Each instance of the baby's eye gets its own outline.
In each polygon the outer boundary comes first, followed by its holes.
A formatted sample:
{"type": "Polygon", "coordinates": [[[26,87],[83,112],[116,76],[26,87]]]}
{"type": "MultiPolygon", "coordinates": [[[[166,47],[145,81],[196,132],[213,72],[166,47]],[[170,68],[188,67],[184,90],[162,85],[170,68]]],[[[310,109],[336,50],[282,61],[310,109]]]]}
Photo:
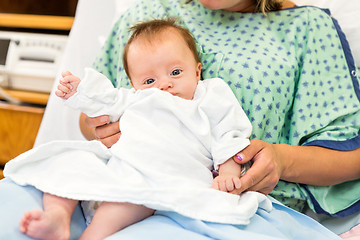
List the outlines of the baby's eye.
{"type": "Polygon", "coordinates": [[[145,84],[149,85],[150,84],[154,83],[156,81],[153,79],[147,79],[145,82],[145,84]]]}
{"type": "Polygon", "coordinates": [[[176,76],[177,75],[178,75],[183,71],[179,69],[175,69],[177,70],[173,70],[171,74],[172,75],[176,76]]]}

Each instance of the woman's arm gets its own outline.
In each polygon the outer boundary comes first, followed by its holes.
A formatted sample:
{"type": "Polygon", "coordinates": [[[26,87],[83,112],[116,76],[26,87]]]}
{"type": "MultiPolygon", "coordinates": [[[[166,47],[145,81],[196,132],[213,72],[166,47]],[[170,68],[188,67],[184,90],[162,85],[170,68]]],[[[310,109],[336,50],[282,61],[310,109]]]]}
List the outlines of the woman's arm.
{"type": "Polygon", "coordinates": [[[350,151],[340,151],[314,146],[293,146],[285,144],[270,144],[260,140],[254,139],[248,147],[242,151],[244,157],[242,161],[234,158],[234,160],[241,164],[253,160],[253,165],[241,179],[242,187],[233,193],[239,193],[246,190],[258,191],[267,194],[272,191],[280,179],[293,182],[315,185],[333,185],[360,178],[360,148],[350,151]]]}
{"type": "Polygon", "coordinates": [[[328,186],[358,179],[360,178],[360,148],[350,151],[341,151],[315,146],[293,146],[285,144],[279,144],[274,146],[275,148],[281,158],[282,165],[285,167],[281,175],[281,179],[288,181],[314,185],[328,186]]]}
{"type": "Polygon", "coordinates": [[[109,116],[103,115],[105,116],[94,117],[92,118],[83,113],[81,113],[79,121],[80,129],[84,137],[89,140],[98,140],[102,142],[106,146],[109,148],[118,141],[121,134],[119,126],[119,122],[110,123],[109,116]]]}

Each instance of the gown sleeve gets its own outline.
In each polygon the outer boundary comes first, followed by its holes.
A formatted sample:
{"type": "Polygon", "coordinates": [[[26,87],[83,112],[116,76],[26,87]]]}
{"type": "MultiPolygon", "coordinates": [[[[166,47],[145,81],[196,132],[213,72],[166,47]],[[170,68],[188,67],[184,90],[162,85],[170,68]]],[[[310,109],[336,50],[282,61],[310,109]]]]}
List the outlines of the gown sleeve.
{"type": "Polygon", "coordinates": [[[308,15],[309,20],[306,29],[305,41],[301,41],[294,43],[299,52],[298,57],[299,67],[296,86],[294,96],[292,111],[289,115],[289,120],[287,125],[288,131],[289,142],[298,145],[314,145],[339,150],[352,150],[358,148],[360,145],[359,131],[360,127],[360,103],[359,74],[357,69],[347,41],[337,22],[329,16],[327,11],[316,8],[307,8],[309,12],[308,15]],[[292,139],[297,140],[293,143],[292,139]]]}
{"type": "MultiPolygon", "coordinates": [[[[360,145],[359,131],[360,127],[360,105],[359,72],[355,65],[348,43],[336,20],[331,18],[328,11],[315,8],[307,8],[309,20],[307,25],[305,41],[297,44],[302,47],[299,56],[299,65],[298,80],[294,97],[293,106],[288,127],[290,142],[293,137],[298,139],[298,145],[313,146],[319,146],[343,151],[357,149],[360,145]]],[[[337,217],[344,217],[360,211],[360,198],[358,193],[360,188],[360,181],[358,180],[331,186],[315,186],[299,184],[307,197],[308,205],[316,212],[337,217]]],[[[341,161],[338,166],[341,168],[341,161]]]]}
{"type": "Polygon", "coordinates": [[[64,102],[69,106],[73,108],[78,109],[86,114],[91,117],[94,117],[104,115],[110,115],[110,122],[115,122],[119,120],[125,109],[132,101],[135,91],[134,89],[128,89],[122,88],[118,89],[114,88],[110,81],[108,80],[106,76],[90,68],[85,68],[85,77],[80,83],[75,94],[64,102]]]}

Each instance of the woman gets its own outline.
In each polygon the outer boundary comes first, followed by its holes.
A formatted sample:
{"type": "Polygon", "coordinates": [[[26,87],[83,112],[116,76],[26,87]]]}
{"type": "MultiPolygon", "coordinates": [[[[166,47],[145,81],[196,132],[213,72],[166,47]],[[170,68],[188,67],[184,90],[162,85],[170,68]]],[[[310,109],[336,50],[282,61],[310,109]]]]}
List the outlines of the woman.
{"type": "MultiPolygon", "coordinates": [[[[358,78],[350,73],[355,70],[351,56],[343,52],[349,48],[340,36],[328,15],[321,10],[313,8],[296,8],[277,10],[294,6],[291,2],[262,1],[258,4],[249,0],[200,1],[201,5],[196,1],[186,4],[182,1],[142,1],[125,13],[115,26],[112,34],[95,64],[98,69],[112,80],[115,86],[126,86],[128,82],[122,69],[120,54],[113,46],[121,46],[128,36],[127,27],[136,21],[162,17],[166,15],[177,16],[182,20],[184,25],[192,31],[197,41],[203,66],[203,78],[218,77],[226,79],[252,122],[254,130],[250,146],[244,150],[242,163],[252,160],[254,164],[242,179],[242,191],[253,190],[268,193],[292,208],[302,211],[308,204],[311,209],[332,215],[345,216],[358,211],[357,199],[347,199],[340,204],[334,196],[326,192],[341,191],[343,185],[331,187],[326,186],[343,183],[356,190],[357,181],[345,183],[359,178],[360,144],[358,135],[359,127],[359,101],[358,78]],[[251,12],[269,11],[265,14],[251,12]],[[322,187],[303,184],[323,185],[322,187]]],[[[302,225],[309,224],[309,219],[285,207],[274,203],[274,210],[270,214],[258,212],[249,226],[216,226],[210,230],[209,224],[196,222],[174,214],[160,213],[113,236],[138,240],[145,237],[170,236],[181,239],[187,236],[194,239],[209,239],[200,234],[194,235],[196,231],[201,232],[205,230],[214,238],[226,239],[224,233],[235,227],[242,232],[243,237],[266,239],[265,232],[267,237],[288,238],[297,234],[302,225]]],[[[109,147],[116,142],[120,135],[118,124],[108,124],[108,116],[92,119],[83,115],[81,118],[83,134],[92,140],[95,136],[109,147]]],[[[326,230],[316,226],[315,232],[309,232],[311,240],[318,233],[325,234],[326,230]]]]}
{"type": "MultiPolygon", "coordinates": [[[[244,158],[239,164],[252,160],[255,164],[242,179],[242,191],[249,190],[257,191],[267,194],[271,192],[280,180],[310,185],[326,186],[338,184],[358,179],[360,175],[360,139],[358,135],[360,122],[355,119],[359,114],[359,91],[357,87],[358,78],[350,73],[356,70],[351,56],[329,49],[336,44],[348,51],[348,43],[333,40],[339,35],[331,35],[327,31],[338,26],[330,26],[331,20],[329,18],[321,24],[330,25],[322,29],[314,22],[318,19],[325,18],[327,14],[318,9],[309,10],[305,8],[290,9],[276,12],[269,12],[267,17],[260,14],[244,14],[239,12],[259,12],[291,7],[295,5],[288,1],[259,1],[259,3],[249,0],[218,1],[200,0],[201,4],[210,9],[222,9],[227,11],[208,11],[195,2],[178,6],[179,10],[175,11],[164,3],[159,3],[159,17],[167,14],[180,16],[186,26],[192,30],[198,42],[203,63],[203,76],[219,76],[229,80],[230,85],[252,120],[254,131],[252,144],[243,151],[244,158]],[[349,94],[358,95],[353,100],[335,105],[330,101],[317,102],[317,96],[331,99],[331,95],[342,101],[346,101],[343,96],[344,87],[352,90],[349,94]],[[294,25],[297,19],[307,14],[311,19],[307,22],[303,19],[299,20],[300,24],[294,31],[285,24],[287,20],[289,26],[294,25]],[[342,86],[333,82],[343,78],[350,80],[342,86]],[[321,30],[329,35],[327,42],[319,37],[321,30]],[[223,24],[235,36],[231,40],[229,31],[221,33],[223,24]],[[351,120],[348,124],[337,125],[330,123],[337,119],[344,123],[351,120]],[[261,48],[261,43],[265,42],[267,37],[270,42],[269,46],[261,48]],[[191,16],[192,11],[199,11],[198,18],[191,16]],[[326,84],[334,84],[326,91],[322,88],[326,84]],[[315,32],[314,27],[318,27],[317,34],[310,34],[305,31],[315,32]],[[313,135],[329,135],[329,138],[323,137],[317,138],[313,135]],[[280,101],[274,101],[274,97],[282,98],[283,106],[280,101]],[[257,41],[246,49],[242,46],[257,41]],[[293,46],[297,48],[292,52],[286,49],[293,46]],[[328,122],[315,122],[314,117],[328,122]],[[310,92],[307,87],[310,83],[314,87],[310,92]],[[260,21],[255,23],[252,30],[249,22],[260,21]],[[270,86],[260,86],[270,80],[270,86]],[[331,108],[339,114],[335,114],[327,111],[331,108]],[[352,125],[353,131],[344,130],[340,128],[347,129],[352,125]],[[328,133],[332,131],[339,131],[338,135],[328,133]],[[343,115],[354,115],[346,120],[343,115]],[[309,41],[318,41],[322,44],[313,44],[309,41]],[[205,11],[205,16],[212,15],[205,18],[200,11],[205,11]],[[343,68],[342,75],[339,75],[339,68],[343,68]],[[296,84],[305,87],[296,89],[296,84]],[[339,88],[339,92],[335,93],[334,87],[339,88]],[[274,105],[265,106],[269,104],[267,99],[274,105]],[[264,24],[270,20],[269,26],[264,24]],[[280,32],[272,35],[272,31],[280,32]],[[348,109],[352,103],[354,108],[348,109]],[[161,7],[167,11],[161,12],[161,7]],[[281,113],[274,114],[274,110],[281,113]],[[295,11],[294,16],[289,16],[295,11]],[[265,94],[272,91],[271,95],[265,94]],[[312,67],[313,64],[320,67],[312,67]],[[272,118],[268,117],[269,112],[272,118]],[[218,38],[213,35],[218,34],[218,38]],[[271,46],[274,51],[270,51],[271,46]],[[278,91],[278,96],[274,92],[278,91]],[[303,123],[296,119],[301,119],[303,123]]],[[[84,135],[89,139],[98,139],[109,147],[116,142],[120,135],[118,123],[109,124],[106,116],[92,119],[82,115],[81,124],[84,135]]],[[[100,70],[113,78],[113,84],[127,85],[127,80],[118,83],[115,79],[124,79],[120,72],[112,71],[113,67],[120,66],[121,62],[110,63],[103,67],[101,61],[105,56],[101,56],[95,65],[100,70]]],[[[127,21],[125,16],[117,27],[123,29],[120,24],[127,21]]],[[[300,196],[307,193],[300,192],[297,200],[305,200],[300,196]]],[[[299,206],[288,204],[300,210],[304,205],[299,206]]],[[[113,34],[127,35],[120,31],[113,34]]],[[[109,47],[111,52],[111,46],[117,41],[113,40],[109,47]]],[[[143,10],[139,13],[146,15],[147,11],[143,10]]],[[[116,59],[116,56],[111,56],[110,60],[116,59]]],[[[306,192],[310,186],[301,191],[306,192]]],[[[313,197],[308,193],[307,198],[313,197]]],[[[331,34],[337,33],[334,29],[331,34]]]]}

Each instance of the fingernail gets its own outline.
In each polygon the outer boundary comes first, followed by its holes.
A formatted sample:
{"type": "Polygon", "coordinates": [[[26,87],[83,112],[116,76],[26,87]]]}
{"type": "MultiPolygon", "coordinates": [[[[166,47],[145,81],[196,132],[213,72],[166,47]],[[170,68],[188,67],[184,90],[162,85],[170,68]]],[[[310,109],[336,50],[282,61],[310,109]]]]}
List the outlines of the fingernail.
{"type": "Polygon", "coordinates": [[[241,161],[243,160],[245,156],[243,155],[245,154],[240,153],[236,155],[236,158],[241,161]]]}

